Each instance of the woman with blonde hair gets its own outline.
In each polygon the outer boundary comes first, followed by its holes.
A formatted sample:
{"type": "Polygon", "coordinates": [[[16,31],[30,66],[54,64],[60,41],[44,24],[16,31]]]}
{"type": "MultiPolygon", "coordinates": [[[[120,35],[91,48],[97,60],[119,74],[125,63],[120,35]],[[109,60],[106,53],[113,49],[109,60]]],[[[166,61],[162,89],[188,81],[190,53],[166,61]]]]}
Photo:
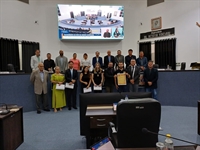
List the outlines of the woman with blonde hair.
{"type": "Polygon", "coordinates": [[[101,93],[102,91],[102,87],[104,79],[103,69],[102,71],[101,67],[99,63],[96,63],[95,66],[94,70],[92,72],[92,82],[95,88],[95,86],[97,86],[101,87],[101,90],[94,90],[94,93],[101,93]]]}
{"type": "Polygon", "coordinates": [[[57,83],[59,86],[65,82],[65,78],[63,74],[60,73],[60,69],[57,65],[55,68],[55,72],[56,73],[52,74],[51,79],[52,84],[53,82],[52,97],[52,108],[54,108],[54,112],[57,112],[58,107],[60,110],[61,111],[62,111],[62,107],[66,106],[65,91],[63,90],[57,90],[56,87],[57,83]]]}

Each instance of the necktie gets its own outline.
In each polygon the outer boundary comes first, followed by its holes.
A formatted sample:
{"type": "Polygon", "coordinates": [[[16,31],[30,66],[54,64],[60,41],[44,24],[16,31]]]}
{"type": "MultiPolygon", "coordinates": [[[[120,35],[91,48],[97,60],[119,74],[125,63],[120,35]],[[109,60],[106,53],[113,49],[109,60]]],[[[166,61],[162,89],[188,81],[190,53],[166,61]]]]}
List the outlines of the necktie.
{"type": "Polygon", "coordinates": [[[135,67],[134,65],[132,75],[132,79],[134,79],[135,67]]]}
{"type": "Polygon", "coordinates": [[[71,79],[73,79],[73,69],[71,69],[71,79]]]}

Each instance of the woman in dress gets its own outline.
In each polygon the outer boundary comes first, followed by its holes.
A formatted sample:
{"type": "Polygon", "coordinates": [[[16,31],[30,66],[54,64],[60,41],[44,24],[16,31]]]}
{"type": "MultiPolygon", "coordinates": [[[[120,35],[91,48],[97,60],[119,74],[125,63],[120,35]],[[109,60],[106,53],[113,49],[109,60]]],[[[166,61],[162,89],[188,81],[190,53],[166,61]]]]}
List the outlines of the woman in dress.
{"type": "Polygon", "coordinates": [[[83,88],[89,88],[91,84],[91,75],[89,71],[89,67],[88,66],[84,66],[82,72],[81,72],[79,80],[80,80],[81,84],[82,91],[83,93],[83,88]]]}
{"type": "MultiPolygon", "coordinates": [[[[92,82],[94,86],[97,86],[102,87],[103,82],[104,78],[103,69],[102,71],[101,67],[99,63],[96,63],[95,66],[94,70],[92,72],[92,82]]],[[[103,91],[101,90],[94,90],[94,93],[100,93],[103,91]]]]}
{"type": "Polygon", "coordinates": [[[57,112],[57,110],[59,107],[61,112],[62,111],[62,107],[66,106],[65,91],[63,90],[57,90],[56,88],[56,84],[59,84],[60,85],[64,83],[65,82],[65,78],[63,74],[60,73],[60,69],[57,65],[55,68],[55,72],[56,73],[52,74],[51,79],[52,84],[53,82],[52,98],[52,108],[54,108],[54,112],[57,112]]]}

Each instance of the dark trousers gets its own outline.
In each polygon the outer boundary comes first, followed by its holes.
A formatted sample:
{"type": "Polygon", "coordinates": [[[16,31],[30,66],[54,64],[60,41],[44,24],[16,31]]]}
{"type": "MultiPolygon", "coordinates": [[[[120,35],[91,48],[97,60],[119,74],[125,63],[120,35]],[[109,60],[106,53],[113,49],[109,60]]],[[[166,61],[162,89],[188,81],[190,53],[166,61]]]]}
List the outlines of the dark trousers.
{"type": "Polygon", "coordinates": [[[119,85],[117,91],[121,93],[122,92],[128,92],[127,87],[127,85],[119,85]]]}
{"type": "Polygon", "coordinates": [[[74,86],[74,89],[67,89],[67,87],[65,91],[66,95],[66,101],[68,108],[75,107],[76,107],[76,94],[77,88],[78,87],[74,86]]]}
{"type": "Polygon", "coordinates": [[[108,93],[112,93],[114,89],[114,85],[112,84],[108,85],[105,85],[106,92],[108,93]]]}
{"type": "Polygon", "coordinates": [[[45,95],[43,92],[40,94],[35,94],[36,98],[36,106],[37,110],[41,110],[41,106],[40,108],[41,104],[43,105],[43,109],[49,109],[48,106],[47,93],[45,95]]]}

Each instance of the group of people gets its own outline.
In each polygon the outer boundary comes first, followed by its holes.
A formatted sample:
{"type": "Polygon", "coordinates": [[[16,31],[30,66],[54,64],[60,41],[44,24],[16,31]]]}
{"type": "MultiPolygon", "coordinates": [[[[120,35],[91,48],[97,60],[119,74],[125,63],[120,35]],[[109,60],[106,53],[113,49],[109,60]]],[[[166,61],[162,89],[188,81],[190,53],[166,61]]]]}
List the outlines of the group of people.
{"type": "Polygon", "coordinates": [[[65,107],[67,103],[69,111],[72,108],[77,109],[76,104],[77,83],[79,79],[81,85],[82,93],[84,93],[84,89],[93,89],[94,93],[102,93],[102,87],[105,87],[105,92],[113,92],[115,89],[119,92],[138,92],[139,81],[140,79],[140,75],[142,72],[145,85],[146,91],[151,92],[153,98],[157,99],[157,87],[158,73],[157,69],[153,68],[153,61],[147,61],[143,51],[140,51],[138,59],[132,54],[134,50],[130,49],[128,50],[128,54],[125,58],[121,53],[121,50],[118,50],[116,57],[112,56],[110,50],[107,51],[107,54],[104,58],[104,62],[98,51],[96,52],[96,56],[92,58],[92,64],[88,58],[88,55],[85,53],[82,60],[80,62],[77,58],[77,54],[73,53],[73,58],[71,58],[68,63],[68,58],[64,56],[62,49],[59,52],[60,56],[56,57],[55,62],[51,59],[51,55],[49,52],[47,55],[47,59],[43,61],[40,55],[40,51],[38,50],[35,51],[35,55],[31,57],[31,67],[33,71],[30,78],[33,83],[35,88],[37,112],[39,114],[41,113],[40,100],[43,97],[43,108],[45,111],[49,111],[47,100],[47,91],[48,73],[50,70],[53,74],[51,76],[51,81],[53,85],[52,96],[52,107],[54,108],[54,112],[57,112],[58,110],[62,111],[62,107],[65,107]],[[126,84],[122,85],[118,84],[118,75],[122,74],[126,76],[126,84]],[[57,87],[66,83],[73,86],[73,88],[67,88],[64,90],[58,90],[57,87]],[[78,71],[81,70],[80,76],[78,77],[78,71]],[[93,71],[90,70],[91,65],[93,66],[93,71]],[[96,87],[100,87],[97,90],[96,87]],[[126,64],[126,66],[123,65],[126,64]]]}

